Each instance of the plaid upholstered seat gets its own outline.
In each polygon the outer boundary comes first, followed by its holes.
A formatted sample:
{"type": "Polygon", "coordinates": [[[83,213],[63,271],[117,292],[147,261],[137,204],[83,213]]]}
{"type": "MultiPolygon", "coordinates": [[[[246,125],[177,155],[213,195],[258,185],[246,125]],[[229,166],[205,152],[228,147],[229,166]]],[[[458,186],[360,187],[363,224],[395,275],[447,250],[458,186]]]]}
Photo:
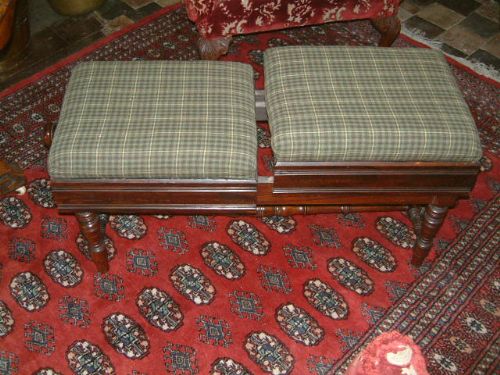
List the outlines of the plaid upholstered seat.
{"type": "Polygon", "coordinates": [[[66,179],[133,178],[187,179],[256,179],[256,135],[253,69],[248,65],[237,63],[201,61],[193,62],[137,61],[132,62],[96,62],[84,63],[75,68],[68,85],[58,125],[49,156],[49,172],[52,178],[66,179]]]}
{"type": "Polygon", "coordinates": [[[272,135],[272,145],[277,161],[289,162],[320,161],[477,161],[482,155],[476,127],[454,79],[441,53],[425,49],[407,49],[364,47],[312,47],[283,47],[266,50],[265,58],[266,101],[272,135]]]}

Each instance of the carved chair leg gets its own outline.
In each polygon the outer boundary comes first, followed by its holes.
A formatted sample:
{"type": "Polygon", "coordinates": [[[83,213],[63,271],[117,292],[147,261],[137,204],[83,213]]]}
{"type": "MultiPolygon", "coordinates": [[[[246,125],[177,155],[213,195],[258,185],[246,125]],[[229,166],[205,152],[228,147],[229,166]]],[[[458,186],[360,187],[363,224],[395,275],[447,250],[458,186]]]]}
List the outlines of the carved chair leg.
{"type": "Polygon", "coordinates": [[[82,233],[87,240],[88,241],[92,260],[97,268],[98,272],[104,273],[109,270],[108,258],[106,249],[104,243],[104,226],[98,214],[91,212],[78,212],[76,215],[82,233]]]}
{"type": "Polygon", "coordinates": [[[428,254],[432,246],[435,235],[441,226],[446,215],[448,208],[440,206],[428,205],[425,210],[421,226],[420,233],[417,233],[417,238],[415,246],[413,250],[413,255],[411,263],[416,266],[420,266],[425,258],[428,254]]]}
{"type": "Polygon", "coordinates": [[[376,19],[372,19],[371,21],[373,25],[381,35],[378,46],[382,47],[390,47],[395,40],[398,36],[400,32],[401,28],[401,24],[399,19],[397,15],[389,17],[376,19]]]}
{"type": "Polygon", "coordinates": [[[418,237],[420,234],[422,225],[422,221],[425,211],[425,206],[410,206],[407,211],[408,216],[412,222],[414,227],[414,231],[418,237]]]}
{"type": "Polygon", "coordinates": [[[199,38],[198,42],[198,46],[201,58],[201,59],[206,60],[216,60],[220,57],[228,52],[229,46],[232,39],[231,37],[223,37],[209,40],[203,38],[199,38]]]}

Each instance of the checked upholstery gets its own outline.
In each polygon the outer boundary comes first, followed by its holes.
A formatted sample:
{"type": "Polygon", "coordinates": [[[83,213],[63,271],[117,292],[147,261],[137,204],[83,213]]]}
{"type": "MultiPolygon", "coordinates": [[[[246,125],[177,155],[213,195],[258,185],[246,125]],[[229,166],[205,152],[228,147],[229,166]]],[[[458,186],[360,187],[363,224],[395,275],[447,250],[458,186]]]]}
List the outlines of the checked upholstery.
{"type": "Polygon", "coordinates": [[[252,67],[239,63],[201,61],[191,62],[135,61],[131,62],[95,62],[83,63],[74,69],[66,91],[64,102],[49,157],[49,172],[52,177],[61,179],[138,178],[186,179],[256,179],[256,137],[254,83],[252,67]]]}
{"type": "Polygon", "coordinates": [[[315,46],[305,47],[281,47],[266,50],[264,58],[267,108],[272,136],[272,147],[278,162],[386,161],[477,161],[481,156],[481,148],[475,124],[445,60],[440,52],[427,49],[406,49],[367,47],[315,46]]]}

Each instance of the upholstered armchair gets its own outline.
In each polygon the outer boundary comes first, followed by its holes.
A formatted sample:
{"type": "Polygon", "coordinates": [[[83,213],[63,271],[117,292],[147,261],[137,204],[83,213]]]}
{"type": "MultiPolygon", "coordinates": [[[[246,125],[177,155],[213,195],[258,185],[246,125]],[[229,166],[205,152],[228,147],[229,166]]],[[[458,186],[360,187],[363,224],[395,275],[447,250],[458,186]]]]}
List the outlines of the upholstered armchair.
{"type": "Polygon", "coordinates": [[[390,46],[398,35],[400,31],[400,23],[397,17],[400,0],[293,0],[289,1],[279,0],[184,0],[189,18],[195,23],[200,36],[199,41],[200,54],[203,59],[217,59],[227,52],[232,35],[252,33],[280,29],[338,21],[344,21],[364,19],[370,19],[377,30],[381,33],[379,46],[390,46]]]}

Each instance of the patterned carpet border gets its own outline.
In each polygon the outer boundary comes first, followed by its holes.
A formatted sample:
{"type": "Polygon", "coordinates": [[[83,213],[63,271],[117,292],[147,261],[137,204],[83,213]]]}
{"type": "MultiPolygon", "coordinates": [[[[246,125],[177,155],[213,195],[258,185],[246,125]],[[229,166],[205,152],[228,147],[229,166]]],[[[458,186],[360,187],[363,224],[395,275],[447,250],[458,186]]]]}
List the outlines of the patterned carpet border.
{"type": "MultiPolygon", "coordinates": [[[[429,352],[433,346],[436,336],[450,325],[458,316],[462,307],[467,303],[498,269],[500,257],[500,194],[497,194],[468,227],[460,234],[449,248],[432,266],[385,315],[357,344],[332,370],[334,374],[343,374],[348,366],[361,350],[380,333],[395,330],[411,336],[422,349],[423,353],[429,358],[429,352]],[[438,321],[437,326],[430,327],[430,323],[438,321]]],[[[475,365],[469,368],[469,373],[480,374],[494,373],[498,368],[500,353],[500,341],[498,327],[493,327],[490,342],[482,355],[478,356],[475,365]]],[[[438,361],[444,357],[435,351],[431,360],[438,361]]],[[[428,363],[430,368],[434,363],[428,363]]]]}

